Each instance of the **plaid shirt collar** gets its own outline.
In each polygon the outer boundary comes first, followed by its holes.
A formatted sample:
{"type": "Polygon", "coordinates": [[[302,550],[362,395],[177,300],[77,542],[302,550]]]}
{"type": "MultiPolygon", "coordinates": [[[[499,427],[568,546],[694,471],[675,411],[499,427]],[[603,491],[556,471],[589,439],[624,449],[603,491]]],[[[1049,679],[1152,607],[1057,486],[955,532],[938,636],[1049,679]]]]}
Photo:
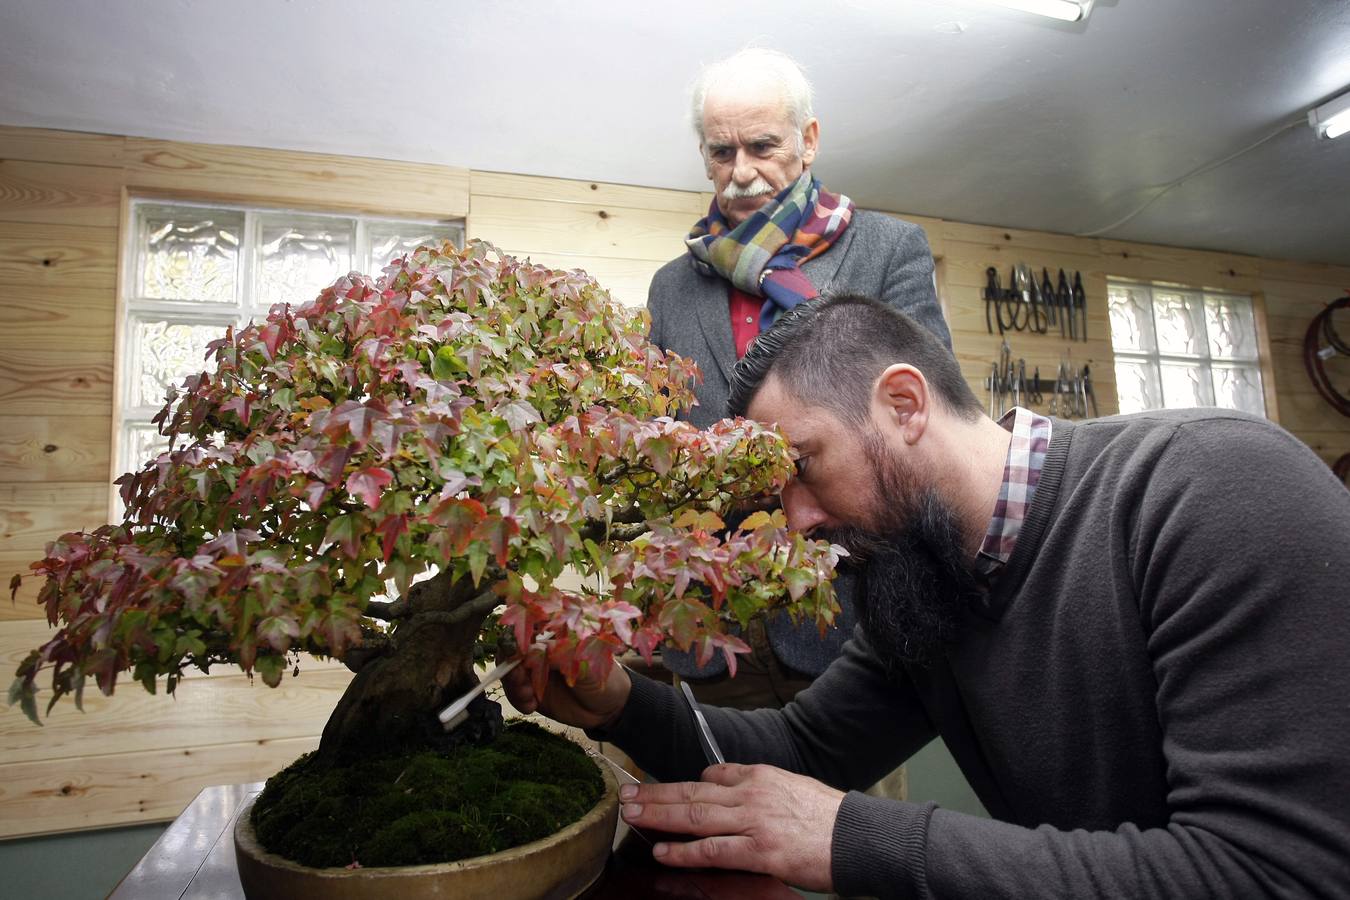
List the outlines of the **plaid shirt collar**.
{"type": "Polygon", "coordinates": [[[976,573],[986,579],[993,579],[1011,556],[1039,481],[1051,433],[1051,420],[1024,408],[1016,407],[1001,418],[998,424],[1012,434],[1002,483],[994,512],[975,561],[976,573]]]}

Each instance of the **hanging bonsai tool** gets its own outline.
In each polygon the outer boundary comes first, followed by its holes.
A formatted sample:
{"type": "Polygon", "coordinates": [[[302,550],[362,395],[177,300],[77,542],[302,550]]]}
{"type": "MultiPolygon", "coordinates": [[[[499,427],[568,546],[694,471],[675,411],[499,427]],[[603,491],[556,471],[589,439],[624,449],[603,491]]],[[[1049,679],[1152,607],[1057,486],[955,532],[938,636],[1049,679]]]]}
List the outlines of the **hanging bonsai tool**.
{"type": "Polygon", "coordinates": [[[1076,321],[1072,304],[1072,293],[1064,269],[1059,269],[1056,296],[1057,303],[1061,317],[1061,337],[1066,337],[1066,320],[1067,322],[1067,337],[1071,340],[1076,340],[1076,321]]]}
{"type": "Polygon", "coordinates": [[[1082,401],[1082,391],[1081,376],[1072,361],[1072,351],[1068,350],[1065,361],[1061,364],[1063,370],[1070,417],[1082,417],[1085,413],[1085,405],[1082,401]]]}
{"type": "Polygon", "coordinates": [[[989,417],[996,420],[997,396],[1000,389],[999,383],[1000,379],[1000,375],[997,361],[991,364],[990,375],[987,380],[987,387],[989,391],[989,417]]]}
{"type": "Polygon", "coordinates": [[[1325,363],[1340,354],[1350,358],[1350,345],[1336,330],[1333,324],[1333,316],[1337,311],[1350,308],[1350,295],[1332,301],[1314,317],[1305,334],[1303,352],[1305,367],[1318,393],[1335,409],[1343,415],[1350,416],[1350,397],[1335,388],[1325,367],[1325,363]],[[1323,339],[1328,343],[1326,347],[1319,346],[1323,339]]]}
{"type": "Polygon", "coordinates": [[[1048,319],[1041,301],[1039,288],[1033,272],[1027,264],[1018,264],[1017,270],[1018,287],[1028,311],[1027,329],[1032,332],[1042,334],[1046,333],[1048,328],[1048,319]]]}
{"type": "Polygon", "coordinates": [[[1028,396],[1028,401],[1034,406],[1038,406],[1043,403],[1044,399],[1042,391],[1041,380],[1039,374],[1039,367],[1037,366],[1034,370],[1031,383],[1031,387],[1028,396]]]}
{"type": "Polygon", "coordinates": [[[1001,299],[996,305],[996,313],[999,321],[1000,333],[1025,330],[1027,323],[1026,309],[1022,303],[1017,287],[1017,272],[1015,266],[1010,273],[1010,284],[1008,288],[1001,292],[1001,299]]]}
{"type": "MultiPolygon", "coordinates": [[[[1085,364],[1082,371],[1082,383],[1085,396],[1091,403],[1092,417],[1096,418],[1100,416],[1091,379],[1089,366],[1085,364]]],[[[1086,407],[1083,412],[1086,414],[1086,407]]]]}
{"type": "Polygon", "coordinates": [[[1081,340],[1087,342],[1087,316],[1085,291],[1082,284],[1080,271],[1076,271],[1073,278],[1072,295],[1073,301],[1076,312],[1081,318],[1078,333],[1081,340]]]}
{"type": "MultiPolygon", "coordinates": [[[[985,300],[985,312],[987,328],[990,334],[994,334],[993,321],[997,316],[991,314],[991,308],[996,310],[1002,298],[1002,292],[996,267],[991,266],[986,269],[986,285],[982,292],[985,300]]],[[[999,318],[999,334],[1004,333],[1001,318],[999,318]]]]}
{"type": "Polygon", "coordinates": [[[1064,404],[1063,384],[1064,365],[1062,361],[1057,369],[1048,410],[1051,416],[1069,417],[1064,404]]]}
{"type": "Polygon", "coordinates": [[[1055,301],[1055,291],[1048,270],[1043,267],[1040,289],[1041,300],[1046,310],[1048,327],[1056,326],[1058,317],[1055,301]]]}
{"type": "Polygon", "coordinates": [[[1005,339],[1001,344],[999,362],[1001,393],[1000,391],[999,414],[1000,419],[1009,409],[1008,400],[1012,397],[1015,374],[1010,345],[1005,339]]]}

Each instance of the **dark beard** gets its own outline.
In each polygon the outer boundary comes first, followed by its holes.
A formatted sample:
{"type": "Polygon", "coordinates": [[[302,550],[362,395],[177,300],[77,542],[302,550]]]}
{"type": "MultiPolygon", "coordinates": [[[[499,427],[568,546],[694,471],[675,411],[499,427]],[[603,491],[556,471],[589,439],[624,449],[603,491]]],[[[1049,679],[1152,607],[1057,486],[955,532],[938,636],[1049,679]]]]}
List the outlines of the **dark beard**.
{"type": "Polygon", "coordinates": [[[932,488],[921,488],[892,460],[886,458],[884,447],[871,440],[864,442],[875,473],[878,490],[877,532],[851,525],[814,534],[846,547],[851,555],[842,566],[855,569],[859,576],[855,600],[862,630],[891,674],[896,675],[905,664],[926,666],[940,658],[961,633],[964,613],[980,589],[963,548],[962,534],[955,515],[932,488]]]}

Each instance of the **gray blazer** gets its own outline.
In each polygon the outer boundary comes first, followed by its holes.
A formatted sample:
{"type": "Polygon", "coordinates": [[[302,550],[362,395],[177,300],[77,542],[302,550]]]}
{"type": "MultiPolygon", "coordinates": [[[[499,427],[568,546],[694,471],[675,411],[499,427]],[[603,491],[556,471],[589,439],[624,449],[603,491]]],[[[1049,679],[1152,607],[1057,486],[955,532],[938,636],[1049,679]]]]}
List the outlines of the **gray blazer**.
{"type": "MultiPolygon", "coordinates": [[[[933,261],[923,228],[880,213],[858,210],[842,237],[826,252],[801,266],[820,293],[849,292],[875,297],[914,318],[950,345],[950,333],[939,306],[933,282],[933,261]]],[[[728,281],[699,274],[687,252],[661,267],[652,279],[647,303],[652,321],[650,338],[656,345],[697,363],[704,379],[696,389],[699,405],[681,416],[702,429],[726,416],[730,376],[737,360],[732,335],[728,301],[728,281]]]]}
{"type": "MultiPolygon", "coordinates": [[[[922,227],[880,213],[858,210],[846,231],[828,251],[801,266],[820,293],[849,292],[875,297],[914,318],[951,345],[950,334],[935,294],[932,255],[922,227]]],[[[698,405],[680,416],[701,429],[727,416],[729,380],[736,361],[729,311],[728,282],[720,277],[699,275],[687,252],[663,266],[654,276],[647,301],[652,321],[650,336],[655,345],[697,362],[704,380],[695,389],[698,405]]],[[[771,646],[782,663],[811,677],[820,674],[838,654],[857,622],[852,600],[853,583],[842,575],[835,585],[843,613],[823,639],[812,622],[794,626],[785,615],[773,616],[766,625],[771,646]]],[[[705,668],[695,666],[694,655],[663,647],[664,665],[685,677],[702,678],[720,676],[725,670],[725,660],[717,654],[705,668]]]]}

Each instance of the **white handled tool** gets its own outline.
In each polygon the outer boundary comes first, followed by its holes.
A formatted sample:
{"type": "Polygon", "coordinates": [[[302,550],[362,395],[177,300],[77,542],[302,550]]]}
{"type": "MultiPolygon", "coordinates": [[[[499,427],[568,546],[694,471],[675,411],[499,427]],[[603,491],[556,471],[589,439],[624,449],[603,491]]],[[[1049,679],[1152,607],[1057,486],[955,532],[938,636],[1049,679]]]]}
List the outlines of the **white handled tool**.
{"type": "Polygon", "coordinates": [[[438,718],[447,732],[452,730],[468,718],[467,708],[472,700],[493,684],[499,681],[519,664],[520,659],[518,658],[498,665],[486,674],[482,681],[475,687],[446,707],[439,713],[438,718]]]}

